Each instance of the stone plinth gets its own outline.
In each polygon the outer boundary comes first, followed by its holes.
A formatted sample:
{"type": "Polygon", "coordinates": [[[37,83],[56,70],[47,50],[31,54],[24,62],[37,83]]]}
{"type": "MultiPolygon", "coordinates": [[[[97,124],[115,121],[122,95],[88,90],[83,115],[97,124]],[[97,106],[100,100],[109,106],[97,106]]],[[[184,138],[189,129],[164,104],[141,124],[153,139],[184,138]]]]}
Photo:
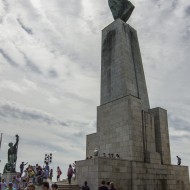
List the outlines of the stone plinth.
{"type": "Polygon", "coordinates": [[[189,180],[188,167],[184,166],[178,166],[166,165],[154,164],[124,160],[119,160],[106,158],[102,158],[98,158],[90,159],[91,160],[79,161],[77,163],[77,181],[80,187],[83,185],[84,181],[88,181],[89,186],[91,190],[97,190],[99,185],[100,185],[102,180],[109,181],[114,181],[114,182],[119,190],[190,190],[189,180]]]}
{"type": "Polygon", "coordinates": [[[119,154],[122,159],[137,161],[144,161],[157,163],[161,163],[160,154],[156,150],[155,137],[154,118],[150,113],[146,112],[142,112],[141,107],[141,100],[133,96],[126,96],[98,107],[97,120],[97,133],[87,136],[87,147],[86,153],[87,157],[93,156],[94,149],[97,147],[99,150],[99,155],[103,155],[103,153],[110,154],[108,153],[119,154]]]}
{"type": "Polygon", "coordinates": [[[2,178],[3,180],[4,178],[6,182],[12,182],[13,177],[15,176],[16,178],[16,173],[10,173],[12,172],[8,173],[3,173],[2,178]]]}

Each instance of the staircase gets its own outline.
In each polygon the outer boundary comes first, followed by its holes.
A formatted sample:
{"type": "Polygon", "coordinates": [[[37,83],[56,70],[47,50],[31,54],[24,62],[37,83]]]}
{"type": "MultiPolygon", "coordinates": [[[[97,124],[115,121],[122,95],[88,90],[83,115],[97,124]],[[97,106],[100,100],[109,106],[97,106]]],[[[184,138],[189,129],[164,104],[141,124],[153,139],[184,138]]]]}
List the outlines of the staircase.
{"type": "Polygon", "coordinates": [[[70,184],[72,185],[66,184],[58,184],[58,190],[80,190],[79,186],[78,185],[74,185],[70,184]]]}

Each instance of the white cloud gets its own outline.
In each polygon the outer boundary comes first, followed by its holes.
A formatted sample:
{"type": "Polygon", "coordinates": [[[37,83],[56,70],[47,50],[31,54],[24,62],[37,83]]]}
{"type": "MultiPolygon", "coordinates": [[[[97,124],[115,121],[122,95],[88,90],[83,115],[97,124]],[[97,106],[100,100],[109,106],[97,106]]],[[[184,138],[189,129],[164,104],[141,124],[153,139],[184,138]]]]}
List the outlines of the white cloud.
{"type": "MultiPolygon", "coordinates": [[[[0,109],[1,113],[0,130],[4,132],[4,146],[2,146],[3,162],[4,165],[7,148],[6,143],[12,140],[15,134],[19,131],[21,139],[19,150],[19,162],[23,160],[35,163],[43,159],[45,151],[55,151],[54,166],[61,165],[66,169],[68,163],[85,157],[85,135],[96,131],[96,108],[99,104],[101,51],[101,30],[113,21],[112,16],[106,1],[72,0],[41,1],[37,0],[14,0],[10,1],[2,0],[0,4],[0,92],[0,109]],[[68,124],[64,128],[62,122],[68,124]]],[[[139,39],[148,88],[151,107],[159,106],[168,110],[171,141],[172,160],[175,164],[175,156],[181,153],[185,164],[189,165],[188,158],[190,154],[187,136],[190,130],[189,109],[190,100],[189,95],[190,91],[188,87],[190,64],[189,65],[190,55],[190,21],[189,0],[158,1],[152,0],[134,0],[135,10],[129,22],[138,32],[139,39]],[[183,152],[180,147],[184,147],[183,152]]]]}

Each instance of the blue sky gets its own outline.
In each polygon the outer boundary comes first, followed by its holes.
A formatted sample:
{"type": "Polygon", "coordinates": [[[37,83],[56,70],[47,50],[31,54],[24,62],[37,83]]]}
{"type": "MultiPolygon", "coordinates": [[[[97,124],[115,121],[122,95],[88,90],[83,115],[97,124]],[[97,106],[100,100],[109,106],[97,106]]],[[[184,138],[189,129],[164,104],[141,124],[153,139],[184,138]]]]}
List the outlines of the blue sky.
{"type": "MultiPolygon", "coordinates": [[[[45,153],[53,152],[53,162],[52,166],[54,169],[59,165],[62,169],[65,177],[67,165],[74,161],[85,158],[85,149],[86,135],[96,131],[96,108],[100,103],[101,30],[113,21],[112,15],[107,2],[102,0],[91,1],[87,0],[57,0],[51,1],[27,0],[0,0],[0,126],[0,130],[3,134],[2,148],[0,152],[1,163],[0,167],[1,171],[6,161],[8,143],[15,140],[14,135],[18,133],[20,137],[18,157],[18,162],[27,161],[32,164],[42,164],[45,153]]],[[[190,67],[190,4],[188,0],[133,0],[132,2],[136,7],[128,23],[137,30],[139,39],[151,107],[161,107],[168,110],[168,114],[172,163],[176,165],[176,154],[182,158],[182,164],[190,166],[189,158],[190,154],[190,116],[190,90],[189,85],[190,77],[189,73],[190,67]]]]}

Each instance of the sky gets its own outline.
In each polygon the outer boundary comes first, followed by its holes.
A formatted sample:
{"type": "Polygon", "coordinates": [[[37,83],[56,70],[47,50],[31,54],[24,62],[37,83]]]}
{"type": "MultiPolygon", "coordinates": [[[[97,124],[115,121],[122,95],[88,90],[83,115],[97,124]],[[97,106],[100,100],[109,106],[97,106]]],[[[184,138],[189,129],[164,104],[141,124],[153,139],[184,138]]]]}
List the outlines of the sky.
{"type": "MultiPolygon", "coordinates": [[[[94,1],[86,0],[54,0],[50,1],[40,0],[0,0],[0,131],[3,135],[2,146],[0,152],[0,169],[1,173],[7,160],[8,142],[15,142],[15,134],[20,136],[17,165],[17,170],[20,162],[24,161],[33,164],[43,164],[45,154],[53,153],[53,162],[51,166],[55,171],[59,165],[65,178],[68,165],[77,160],[85,159],[86,141],[86,135],[96,132],[96,107],[100,105],[100,78],[101,56],[101,30],[111,23],[113,19],[107,0],[98,0],[94,1]]],[[[182,158],[182,165],[190,165],[189,159],[190,155],[190,90],[189,86],[190,76],[190,4],[189,0],[130,0],[136,7],[128,23],[137,30],[141,51],[151,108],[162,107],[168,111],[168,117],[172,163],[176,164],[176,154],[182,158]]]]}

